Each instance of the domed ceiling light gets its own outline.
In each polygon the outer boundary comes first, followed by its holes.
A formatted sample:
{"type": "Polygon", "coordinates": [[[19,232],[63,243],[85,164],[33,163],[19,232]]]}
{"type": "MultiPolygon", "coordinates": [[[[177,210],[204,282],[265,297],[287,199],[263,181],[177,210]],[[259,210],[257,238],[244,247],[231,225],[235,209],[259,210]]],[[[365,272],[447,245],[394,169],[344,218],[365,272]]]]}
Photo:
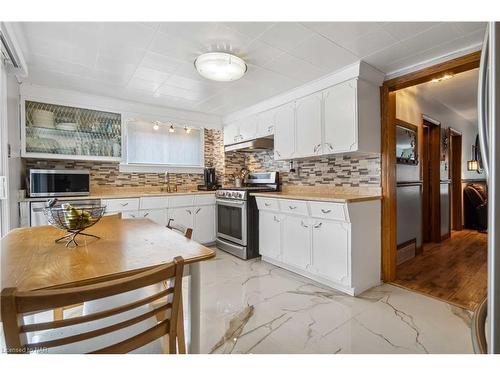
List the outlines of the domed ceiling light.
{"type": "Polygon", "coordinates": [[[247,72],[247,66],[243,59],[231,54],[222,52],[211,52],[200,55],[195,61],[194,64],[199,74],[205,78],[216,81],[226,82],[240,79],[247,72]]]}

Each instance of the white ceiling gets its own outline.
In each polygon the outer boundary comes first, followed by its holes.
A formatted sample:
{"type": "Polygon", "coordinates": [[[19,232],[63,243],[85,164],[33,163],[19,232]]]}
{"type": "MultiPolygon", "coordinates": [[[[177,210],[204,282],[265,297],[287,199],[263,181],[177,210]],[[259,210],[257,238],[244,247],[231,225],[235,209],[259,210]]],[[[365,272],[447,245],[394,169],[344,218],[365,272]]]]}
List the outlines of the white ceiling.
{"type": "Polygon", "coordinates": [[[478,69],[474,69],[469,71],[458,74],[454,76],[450,79],[435,83],[430,82],[419,85],[415,87],[416,92],[419,96],[424,97],[431,98],[438,101],[457,113],[468,121],[475,125],[477,122],[477,109],[478,69]]]}
{"type": "Polygon", "coordinates": [[[30,72],[29,81],[36,84],[83,91],[147,103],[222,115],[226,115],[325,75],[361,59],[387,74],[417,63],[478,44],[482,41],[485,23],[389,22],[366,22],[276,23],[254,22],[222,23],[192,22],[178,23],[75,23],[39,22],[21,24],[25,42],[24,51],[30,72]],[[241,80],[228,83],[208,81],[198,75],[192,63],[200,53],[215,50],[231,51],[245,59],[248,64],[248,72],[241,80]]]}

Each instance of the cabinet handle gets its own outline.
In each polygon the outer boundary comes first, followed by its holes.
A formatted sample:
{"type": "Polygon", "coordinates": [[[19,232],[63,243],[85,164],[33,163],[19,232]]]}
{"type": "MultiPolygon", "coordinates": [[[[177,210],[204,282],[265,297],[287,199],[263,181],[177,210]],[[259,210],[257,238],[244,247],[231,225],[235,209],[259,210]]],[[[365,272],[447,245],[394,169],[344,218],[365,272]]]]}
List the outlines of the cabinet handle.
{"type": "Polygon", "coordinates": [[[198,208],[195,212],[195,214],[198,214],[201,210],[201,208],[198,208]]]}
{"type": "Polygon", "coordinates": [[[331,149],[329,150],[334,150],[333,146],[329,143],[324,143],[331,149]]]}
{"type": "Polygon", "coordinates": [[[325,214],[327,214],[331,212],[331,209],[326,209],[328,210],[322,209],[321,208],[321,212],[325,214]]]}
{"type": "Polygon", "coordinates": [[[144,214],[143,217],[147,217],[149,214],[149,212],[148,212],[144,214]]]}
{"type": "Polygon", "coordinates": [[[186,212],[187,212],[191,215],[192,214],[191,210],[187,209],[186,208],[186,212]]]}
{"type": "Polygon", "coordinates": [[[275,215],[274,217],[274,221],[279,223],[280,221],[275,215]]]}
{"type": "Polygon", "coordinates": [[[267,130],[269,134],[272,130],[273,130],[274,126],[270,125],[272,126],[268,126],[267,130]]]}
{"type": "Polygon", "coordinates": [[[319,223],[315,225],[314,224],[314,228],[318,229],[319,228],[322,226],[322,222],[319,223]]]}
{"type": "Polygon", "coordinates": [[[130,203],[127,202],[125,203],[121,203],[121,206],[124,207],[128,205],[130,203]]]}
{"type": "Polygon", "coordinates": [[[135,218],[137,217],[133,214],[131,214],[129,215],[133,218],[135,218]]]}
{"type": "Polygon", "coordinates": [[[321,144],[317,144],[314,148],[313,152],[316,153],[321,146],[321,144]]]}
{"type": "Polygon", "coordinates": [[[272,205],[269,203],[264,203],[265,207],[269,207],[272,205]]]}
{"type": "Polygon", "coordinates": [[[301,226],[305,228],[309,228],[309,226],[304,223],[302,219],[301,222],[301,226]]]}
{"type": "Polygon", "coordinates": [[[296,206],[289,206],[290,211],[291,210],[294,210],[298,207],[296,206]]]}
{"type": "Polygon", "coordinates": [[[275,153],[280,157],[281,157],[281,153],[277,150],[275,150],[275,153]]]}

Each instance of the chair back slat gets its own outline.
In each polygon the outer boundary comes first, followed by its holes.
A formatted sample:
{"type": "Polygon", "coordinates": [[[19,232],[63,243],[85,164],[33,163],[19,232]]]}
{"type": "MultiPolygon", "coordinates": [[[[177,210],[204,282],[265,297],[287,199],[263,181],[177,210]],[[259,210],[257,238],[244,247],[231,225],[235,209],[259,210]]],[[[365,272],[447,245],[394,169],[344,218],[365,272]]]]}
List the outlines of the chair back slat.
{"type": "Polygon", "coordinates": [[[167,228],[175,231],[181,234],[185,237],[189,239],[193,238],[192,237],[193,229],[189,228],[177,223],[175,223],[174,219],[170,218],[167,224],[167,228]]]}
{"type": "Polygon", "coordinates": [[[24,292],[20,292],[13,288],[3,289],[1,297],[1,311],[6,343],[8,352],[25,353],[42,348],[51,348],[69,345],[79,354],[83,351],[101,353],[127,352],[142,347],[168,333],[169,353],[176,353],[177,349],[176,344],[179,320],[178,315],[182,308],[181,292],[184,261],[182,257],[176,257],[173,262],[153,268],[128,276],[122,275],[112,279],[100,280],[91,285],[87,280],[83,286],[55,288],[24,292]],[[49,322],[30,324],[24,324],[24,315],[30,314],[76,303],[82,303],[118,295],[119,300],[123,294],[127,300],[105,310],[78,317],[49,322]],[[111,337],[120,338],[120,342],[104,347],[94,344],[104,340],[104,336],[119,331],[120,335],[111,337]],[[48,339],[29,342],[28,336],[40,331],[56,335],[47,335],[48,339]],[[170,281],[168,287],[143,298],[143,291],[152,292],[151,287],[160,288],[165,281],[170,281]],[[87,341],[82,347],[89,348],[89,342],[94,345],[92,349],[78,350],[78,342],[87,341]]]}

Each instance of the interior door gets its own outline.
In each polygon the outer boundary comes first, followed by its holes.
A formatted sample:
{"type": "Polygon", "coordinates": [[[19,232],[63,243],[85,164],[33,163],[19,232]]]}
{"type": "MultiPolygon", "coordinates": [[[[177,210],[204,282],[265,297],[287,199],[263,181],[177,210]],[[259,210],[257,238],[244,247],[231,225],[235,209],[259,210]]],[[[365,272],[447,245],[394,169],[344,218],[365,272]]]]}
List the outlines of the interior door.
{"type": "Polygon", "coordinates": [[[321,153],[322,149],[322,122],[321,118],[322,94],[314,94],[301,99],[296,102],[296,146],[295,157],[304,157],[313,156],[321,153]]]}

